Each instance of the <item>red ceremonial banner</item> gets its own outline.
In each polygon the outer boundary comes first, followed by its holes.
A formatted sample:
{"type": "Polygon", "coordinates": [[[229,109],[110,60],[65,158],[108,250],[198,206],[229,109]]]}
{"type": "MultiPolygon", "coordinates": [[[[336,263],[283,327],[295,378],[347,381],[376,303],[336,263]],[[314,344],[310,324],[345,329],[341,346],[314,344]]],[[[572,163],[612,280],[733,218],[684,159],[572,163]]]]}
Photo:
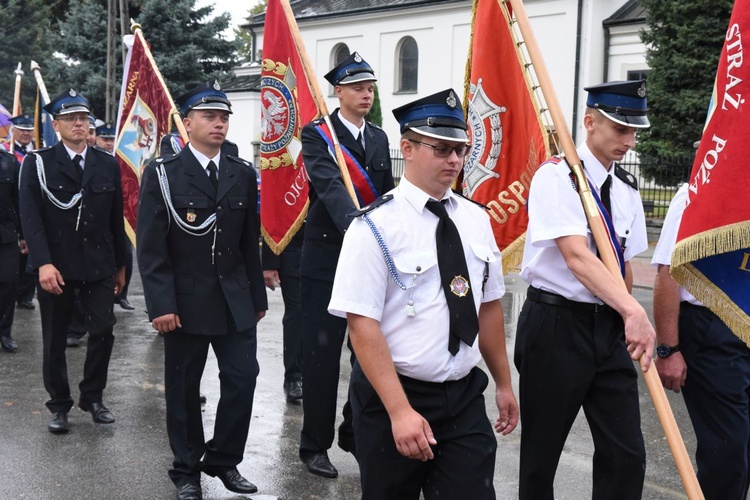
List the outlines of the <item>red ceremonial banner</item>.
{"type": "Polygon", "coordinates": [[[707,120],[688,184],[688,200],[682,219],[670,269],[676,280],[722,319],[736,335],[750,345],[750,193],[747,187],[750,176],[746,161],[750,156],[750,104],[746,100],[750,93],[750,57],[744,58],[744,48],[750,44],[750,0],[736,0],[719,63],[707,120]]]}
{"type": "Polygon", "coordinates": [[[528,220],[526,206],[529,187],[534,173],[549,155],[545,132],[533,99],[528,81],[510,29],[510,6],[499,0],[474,0],[469,79],[467,83],[467,119],[472,147],[464,167],[462,188],[466,196],[487,206],[496,241],[503,254],[503,266],[506,271],[520,266],[528,220]]]}
{"type": "Polygon", "coordinates": [[[171,97],[140,29],[137,29],[134,35],[125,36],[123,41],[129,49],[125,65],[121,91],[115,143],[115,156],[120,166],[122,181],[125,227],[134,246],[138,203],[140,176],[143,169],[151,160],[157,156],[160,139],[170,131],[170,116],[177,111],[171,97]]]}
{"type": "Polygon", "coordinates": [[[265,19],[261,84],[261,130],[260,161],[262,194],[260,211],[263,237],[271,250],[277,254],[281,253],[301,226],[306,216],[309,204],[308,193],[308,180],[301,153],[300,131],[304,125],[316,118],[319,114],[293,36],[292,31],[279,0],[269,0],[265,19]]]}

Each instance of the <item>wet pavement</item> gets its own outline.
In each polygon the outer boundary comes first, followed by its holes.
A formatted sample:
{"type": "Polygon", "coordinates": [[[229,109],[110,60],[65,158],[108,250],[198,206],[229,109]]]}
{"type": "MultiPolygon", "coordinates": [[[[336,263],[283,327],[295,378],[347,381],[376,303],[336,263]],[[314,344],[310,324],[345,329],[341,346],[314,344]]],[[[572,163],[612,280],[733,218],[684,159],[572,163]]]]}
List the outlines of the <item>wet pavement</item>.
{"type": "MultiPolygon", "coordinates": [[[[148,324],[140,282],[136,274],[131,285],[130,301],[137,310],[125,311],[116,306],[116,339],[104,403],[112,410],[117,420],[113,425],[95,425],[88,414],[75,407],[70,414],[71,429],[67,435],[52,435],[45,429],[51,416],[44,406],[47,397],[41,378],[42,341],[38,311],[17,310],[13,333],[21,349],[16,355],[0,352],[0,448],[1,452],[0,499],[173,499],[176,492],[166,474],[172,457],[166,436],[162,364],[164,344],[148,324]]],[[[302,407],[285,403],[282,387],[283,375],[281,318],[284,310],[279,290],[269,293],[270,311],[259,327],[259,360],[261,368],[255,398],[254,412],[243,462],[238,467],[241,473],[259,487],[259,494],[246,496],[229,493],[217,479],[202,476],[204,499],[246,498],[267,499],[356,499],[360,497],[358,470],[354,457],[334,447],[329,456],[341,475],[336,479],[323,479],[308,473],[298,459],[297,448],[302,419],[302,407]]],[[[647,390],[641,383],[642,426],[648,455],[644,498],[659,500],[686,498],[647,390]]],[[[582,412],[569,436],[556,477],[556,498],[561,499],[591,498],[591,467],[593,444],[582,412]]],[[[498,436],[499,443],[494,482],[499,498],[517,498],[517,486],[520,428],[507,437],[498,436]]],[[[513,352],[515,324],[524,299],[526,284],[515,274],[506,278],[508,292],[503,300],[509,354],[513,352]]],[[[217,366],[211,353],[201,387],[208,400],[203,416],[207,437],[211,436],[218,399],[217,366]]],[[[635,265],[635,297],[650,311],[653,272],[645,259],[635,265]]],[[[669,398],[692,458],[696,445],[681,396],[669,393],[669,398]]],[[[73,398],[77,398],[85,350],[85,337],[81,348],[68,350],[68,362],[73,398]]],[[[339,413],[348,388],[348,352],[344,349],[339,390],[339,413]]],[[[492,421],[496,416],[496,408],[487,406],[492,421]]],[[[517,374],[513,368],[514,383],[517,388],[517,374]]]]}

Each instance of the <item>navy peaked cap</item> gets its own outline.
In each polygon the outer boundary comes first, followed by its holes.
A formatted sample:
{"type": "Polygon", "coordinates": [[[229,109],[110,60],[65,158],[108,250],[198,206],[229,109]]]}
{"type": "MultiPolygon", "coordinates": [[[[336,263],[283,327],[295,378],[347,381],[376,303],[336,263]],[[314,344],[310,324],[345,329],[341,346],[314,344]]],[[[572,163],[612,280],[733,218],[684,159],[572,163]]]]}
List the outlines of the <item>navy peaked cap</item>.
{"type": "Polygon", "coordinates": [[[456,92],[452,89],[448,89],[407,104],[393,110],[394,115],[400,126],[401,133],[411,130],[426,136],[449,141],[462,142],[468,142],[467,125],[464,118],[463,108],[456,92]]]}
{"type": "Polygon", "coordinates": [[[70,87],[69,89],[63,92],[50,101],[43,109],[53,116],[65,115],[75,113],[91,113],[91,107],[89,101],[82,95],[70,87]]]}
{"type": "Polygon", "coordinates": [[[11,117],[10,121],[15,128],[22,130],[34,130],[34,119],[32,115],[26,114],[11,117]]]}
{"type": "Polygon", "coordinates": [[[207,82],[197,86],[176,98],[175,101],[184,117],[188,112],[194,109],[214,110],[225,111],[232,114],[231,104],[225,92],[223,92],[217,80],[211,82],[207,82]]]}
{"type": "Polygon", "coordinates": [[[356,51],[345,59],[323,77],[333,86],[350,84],[358,82],[373,81],[377,81],[372,68],[356,51]]]}
{"type": "Polygon", "coordinates": [[[588,92],[587,107],[596,108],[606,117],[619,124],[636,128],[645,128],[649,127],[646,84],[645,80],[635,80],[633,81],[614,81],[583,88],[588,92]]]}

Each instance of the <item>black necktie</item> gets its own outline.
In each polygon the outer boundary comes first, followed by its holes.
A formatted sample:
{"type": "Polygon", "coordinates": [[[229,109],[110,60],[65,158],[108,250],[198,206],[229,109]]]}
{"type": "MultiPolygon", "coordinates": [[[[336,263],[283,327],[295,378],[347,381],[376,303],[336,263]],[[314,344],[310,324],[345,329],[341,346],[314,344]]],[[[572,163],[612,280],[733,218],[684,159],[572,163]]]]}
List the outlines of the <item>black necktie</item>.
{"type": "Polygon", "coordinates": [[[82,165],[83,157],[80,155],[75,155],[73,159],[73,162],[80,177],[82,178],[83,173],[83,169],[82,165]]]}
{"type": "Polygon", "coordinates": [[[613,216],[611,206],[611,190],[612,178],[609,174],[607,178],[603,184],[600,191],[601,197],[600,195],[601,200],[609,215],[612,220],[613,216]]]}
{"type": "Polygon", "coordinates": [[[218,170],[216,165],[213,161],[209,161],[207,168],[208,172],[208,176],[215,190],[218,186],[218,170]]]}
{"type": "Polygon", "coordinates": [[[357,136],[357,141],[361,147],[362,149],[363,152],[365,148],[365,146],[364,148],[363,135],[361,131],[360,130],[358,137],[357,136]]]}
{"type": "Polygon", "coordinates": [[[460,235],[455,225],[448,215],[443,203],[435,201],[427,201],[426,208],[439,217],[436,233],[436,241],[438,265],[444,293],[449,310],[450,322],[449,351],[453,356],[458,352],[460,340],[472,347],[479,329],[479,325],[472,292],[469,281],[469,275],[460,235]]]}

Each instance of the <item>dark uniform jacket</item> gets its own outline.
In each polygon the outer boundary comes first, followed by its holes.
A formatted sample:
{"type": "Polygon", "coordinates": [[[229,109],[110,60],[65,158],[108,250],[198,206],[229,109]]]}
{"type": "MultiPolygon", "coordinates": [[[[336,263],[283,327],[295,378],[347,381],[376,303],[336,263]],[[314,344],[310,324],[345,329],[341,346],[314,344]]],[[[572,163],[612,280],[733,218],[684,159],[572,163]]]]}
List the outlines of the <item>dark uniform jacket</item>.
{"type": "MultiPolygon", "coordinates": [[[[352,220],[350,215],[356,208],[344,186],[338,165],[330,155],[327,144],[315,127],[322,119],[306,125],[302,130],[303,156],[310,183],[309,197],[310,207],[305,225],[304,246],[302,253],[301,274],[311,278],[332,282],[333,280],[344,234],[352,220]]],[[[384,131],[368,121],[365,128],[365,139],[366,151],[364,155],[360,145],[339,118],[337,109],[331,115],[331,121],[341,144],[348,149],[366,171],[379,196],[394,188],[387,136],[384,131]]]]}
{"type": "Polygon", "coordinates": [[[15,280],[17,275],[19,254],[17,245],[20,228],[20,223],[18,211],[18,187],[19,165],[14,155],[0,150],[0,282],[9,282],[15,280]]]}
{"type": "Polygon", "coordinates": [[[218,189],[214,190],[212,183],[190,149],[186,147],[179,154],[157,158],[148,165],[142,175],[138,218],[136,226],[138,261],[150,320],[166,314],[178,314],[185,333],[215,335],[228,333],[228,319],[232,319],[237,330],[245,330],[256,325],[256,313],[268,309],[259,256],[259,228],[256,210],[257,202],[256,175],[250,164],[239,158],[222,154],[220,159],[218,189]],[[181,220],[194,227],[201,225],[211,214],[216,213],[216,230],[199,237],[187,233],[174,221],[161,192],[157,170],[161,165],[167,173],[173,206],[181,220]]]}
{"type": "Polygon", "coordinates": [[[64,280],[85,281],[97,281],[114,275],[119,268],[125,265],[126,253],[123,213],[123,199],[119,166],[113,156],[91,147],[87,149],[82,179],[62,143],[26,155],[21,171],[20,192],[21,219],[24,237],[29,248],[28,271],[35,271],[42,265],[52,263],[62,275],[64,280]],[[80,220],[76,229],[79,212],[79,205],[67,210],[59,208],[51,202],[46,194],[41,191],[36,158],[41,157],[45,171],[47,188],[61,203],[68,203],[77,192],[83,192],[80,220]]]}

